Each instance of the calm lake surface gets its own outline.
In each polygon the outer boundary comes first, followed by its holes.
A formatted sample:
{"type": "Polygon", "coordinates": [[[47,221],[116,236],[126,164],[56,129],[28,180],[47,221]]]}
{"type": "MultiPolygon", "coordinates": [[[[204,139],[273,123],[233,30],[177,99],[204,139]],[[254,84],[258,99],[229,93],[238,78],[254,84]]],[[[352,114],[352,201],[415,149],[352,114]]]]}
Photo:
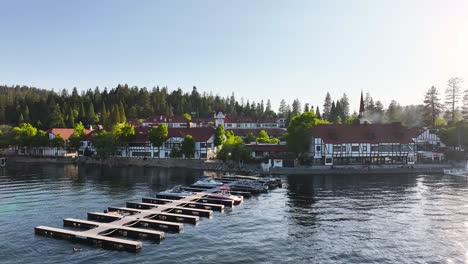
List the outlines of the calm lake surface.
{"type": "Polygon", "coordinates": [[[79,167],[72,165],[30,165],[12,166],[0,170],[0,263],[464,263],[468,262],[468,182],[464,179],[436,175],[348,176],[285,176],[286,187],[247,200],[242,205],[224,213],[215,213],[213,219],[202,219],[198,226],[186,225],[183,234],[169,234],[161,244],[144,242],[143,250],[138,254],[105,250],[64,241],[34,235],[34,227],[38,225],[61,227],[63,218],[69,217],[85,219],[87,211],[101,211],[112,205],[124,206],[126,201],[136,201],[178,184],[191,184],[201,172],[192,170],[144,168],[104,169],[97,167],[79,167]],[[73,247],[82,247],[82,252],[73,253],[73,247]]]}

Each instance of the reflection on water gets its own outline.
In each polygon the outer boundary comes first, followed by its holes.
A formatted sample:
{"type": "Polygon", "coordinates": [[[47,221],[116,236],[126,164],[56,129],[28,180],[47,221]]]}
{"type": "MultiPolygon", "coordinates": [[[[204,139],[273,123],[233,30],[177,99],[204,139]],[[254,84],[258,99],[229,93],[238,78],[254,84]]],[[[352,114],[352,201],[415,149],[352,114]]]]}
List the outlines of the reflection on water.
{"type": "Polygon", "coordinates": [[[182,263],[419,263],[465,263],[468,250],[468,185],[466,179],[438,176],[415,175],[335,176],[285,176],[286,187],[246,200],[244,204],[223,214],[215,213],[213,219],[203,219],[198,227],[187,225],[183,234],[169,234],[160,245],[146,241],[142,253],[133,254],[98,249],[33,235],[33,227],[39,225],[62,226],[62,218],[69,217],[85,219],[87,211],[101,211],[108,206],[122,206],[127,201],[135,201],[175,185],[192,183],[201,172],[192,170],[145,168],[111,168],[68,165],[11,165],[6,169],[0,169],[0,233],[3,239],[0,243],[0,263],[182,263]],[[72,248],[78,246],[84,250],[74,254],[72,248]]]}

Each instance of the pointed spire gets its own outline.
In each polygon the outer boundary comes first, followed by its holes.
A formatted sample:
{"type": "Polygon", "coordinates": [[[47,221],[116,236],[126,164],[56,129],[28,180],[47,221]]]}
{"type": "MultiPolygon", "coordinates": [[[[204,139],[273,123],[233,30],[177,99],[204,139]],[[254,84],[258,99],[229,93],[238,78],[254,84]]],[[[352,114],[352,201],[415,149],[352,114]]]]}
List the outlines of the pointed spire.
{"type": "Polygon", "coordinates": [[[363,112],[364,114],[365,109],[363,95],[362,89],[361,91],[360,106],[359,113],[359,117],[362,117],[363,112]]]}

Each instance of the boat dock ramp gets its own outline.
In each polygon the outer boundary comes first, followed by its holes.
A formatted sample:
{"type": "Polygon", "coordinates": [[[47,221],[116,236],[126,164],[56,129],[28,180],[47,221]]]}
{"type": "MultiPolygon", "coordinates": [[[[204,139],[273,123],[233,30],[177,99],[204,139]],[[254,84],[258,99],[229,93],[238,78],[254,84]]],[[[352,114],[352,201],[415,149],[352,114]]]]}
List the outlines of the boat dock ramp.
{"type": "Polygon", "coordinates": [[[83,243],[106,249],[121,250],[132,252],[139,252],[142,248],[142,242],[134,240],[142,240],[160,241],[165,238],[165,232],[178,233],[183,231],[185,224],[197,225],[201,218],[213,218],[213,212],[224,212],[225,207],[232,207],[236,205],[236,201],[222,196],[218,197],[217,193],[228,193],[245,198],[262,192],[257,186],[267,186],[271,189],[281,186],[281,181],[277,179],[266,179],[258,177],[234,176],[226,176],[215,180],[223,183],[216,186],[199,184],[179,188],[184,191],[180,196],[165,192],[158,193],[156,197],[142,198],[142,202],[127,202],[125,207],[109,207],[103,212],[88,212],[86,220],[67,218],[63,219],[63,224],[66,229],[44,226],[35,226],[35,234],[48,237],[83,243]],[[251,182],[252,186],[247,183],[251,182]],[[125,238],[136,239],[131,240],[125,238]]]}

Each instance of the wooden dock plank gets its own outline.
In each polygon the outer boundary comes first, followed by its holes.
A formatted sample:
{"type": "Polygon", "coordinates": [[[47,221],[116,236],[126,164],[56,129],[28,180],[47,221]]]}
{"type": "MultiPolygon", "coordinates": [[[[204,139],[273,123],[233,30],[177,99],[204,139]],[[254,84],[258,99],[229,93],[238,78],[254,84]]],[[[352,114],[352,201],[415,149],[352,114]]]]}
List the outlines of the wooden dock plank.
{"type": "Polygon", "coordinates": [[[142,246],[141,242],[98,235],[86,234],[79,232],[63,229],[45,226],[36,226],[35,229],[35,234],[43,236],[56,238],[63,239],[76,242],[91,244],[98,247],[109,249],[120,250],[124,250],[132,252],[137,252],[141,250],[142,246]]]}

